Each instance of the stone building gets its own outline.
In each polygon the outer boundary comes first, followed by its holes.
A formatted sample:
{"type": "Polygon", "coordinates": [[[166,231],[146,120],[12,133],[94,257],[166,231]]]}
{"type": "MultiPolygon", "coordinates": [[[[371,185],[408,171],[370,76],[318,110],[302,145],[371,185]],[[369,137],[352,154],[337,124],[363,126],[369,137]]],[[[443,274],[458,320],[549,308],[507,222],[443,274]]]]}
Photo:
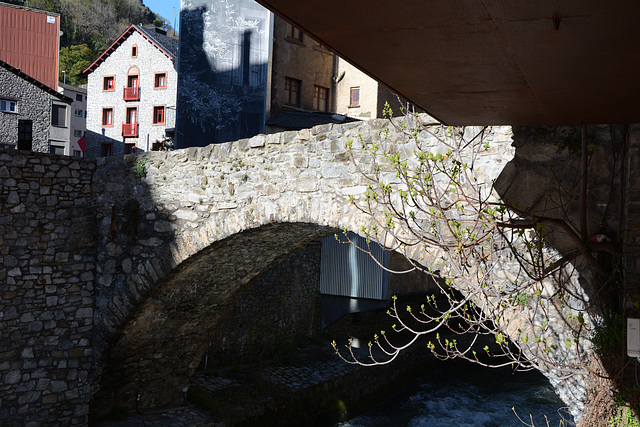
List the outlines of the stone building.
{"type": "Polygon", "coordinates": [[[356,119],[382,118],[386,101],[397,111],[398,97],[386,87],[334,53],[327,47],[313,39],[300,29],[276,15],[274,19],[274,31],[271,80],[270,117],[267,121],[266,131],[270,133],[285,130],[298,130],[326,123],[342,123],[356,119]]]}
{"type": "Polygon", "coordinates": [[[58,153],[81,158],[86,150],[86,139],[83,139],[86,129],[86,124],[87,92],[86,87],[78,87],[59,82],[58,85],[58,91],[72,99],[69,130],[64,149],[64,153],[58,153]]]}
{"type": "Polygon", "coordinates": [[[335,87],[333,83],[337,58],[330,50],[310,37],[301,30],[277,16],[274,16],[274,30],[272,62],[270,108],[269,117],[266,123],[266,132],[270,133],[285,130],[297,130],[325,123],[344,123],[344,118],[333,117],[335,87]]]}
{"type": "Polygon", "coordinates": [[[5,62],[0,59],[0,148],[16,148],[22,150],[50,153],[55,153],[58,149],[55,142],[65,138],[69,131],[71,98],[59,93],[37,80],[5,62]]]}
{"type": "Polygon", "coordinates": [[[397,114],[399,105],[398,97],[384,85],[369,76],[342,58],[339,58],[336,76],[336,103],[335,112],[341,115],[364,119],[375,118],[382,118],[385,104],[388,102],[394,112],[397,114]]]}
{"type": "Polygon", "coordinates": [[[168,36],[164,30],[132,25],[82,73],[88,77],[87,96],[90,101],[87,108],[87,157],[105,157],[130,153],[138,151],[161,150],[166,140],[173,136],[177,86],[177,72],[175,68],[177,55],[178,41],[168,36]]]}

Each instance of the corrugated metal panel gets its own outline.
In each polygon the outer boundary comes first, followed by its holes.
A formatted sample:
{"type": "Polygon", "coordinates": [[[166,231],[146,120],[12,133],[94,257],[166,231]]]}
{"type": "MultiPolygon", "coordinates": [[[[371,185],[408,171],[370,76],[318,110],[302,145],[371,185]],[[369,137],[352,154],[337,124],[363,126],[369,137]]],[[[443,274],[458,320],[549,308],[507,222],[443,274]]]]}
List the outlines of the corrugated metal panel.
{"type": "Polygon", "coordinates": [[[55,14],[40,12],[18,7],[6,5],[0,5],[0,59],[17,68],[21,71],[57,91],[58,69],[59,33],[59,16],[55,14]]]}
{"type": "MultiPolygon", "coordinates": [[[[377,264],[368,253],[359,249],[352,244],[338,242],[334,237],[328,237],[322,241],[320,288],[321,294],[333,295],[383,300],[388,299],[388,273],[377,264]]],[[[378,245],[372,242],[367,244],[366,239],[349,232],[349,237],[359,248],[369,248],[374,257],[383,265],[388,266],[388,254],[378,245]]]]}

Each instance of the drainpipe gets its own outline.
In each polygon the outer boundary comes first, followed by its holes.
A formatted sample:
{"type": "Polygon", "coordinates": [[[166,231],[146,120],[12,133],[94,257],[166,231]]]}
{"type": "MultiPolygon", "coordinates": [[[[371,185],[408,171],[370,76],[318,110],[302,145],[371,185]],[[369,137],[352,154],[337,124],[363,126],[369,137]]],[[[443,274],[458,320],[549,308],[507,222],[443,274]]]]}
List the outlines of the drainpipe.
{"type": "Polygon", "coordinates": [[[338,69],[338,56],[333,52],[333,65],[332,86],[332,113],[337,113],[337,83],[338,75],[337,77],[338,69]]]}

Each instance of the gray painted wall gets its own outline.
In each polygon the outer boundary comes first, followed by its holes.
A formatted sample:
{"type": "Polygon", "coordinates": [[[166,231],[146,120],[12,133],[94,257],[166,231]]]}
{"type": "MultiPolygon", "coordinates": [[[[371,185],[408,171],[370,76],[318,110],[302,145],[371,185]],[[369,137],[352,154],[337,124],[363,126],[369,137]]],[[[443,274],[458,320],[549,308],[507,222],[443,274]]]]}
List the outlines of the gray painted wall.
{"type": "Polygon", "coordinates": [[[264,133],[264,128],[269,82],[269,70],[273,17],[269,11],[251,0],[183,0],[180,18],[180,45],[177,126],[176,148],[207,145],[211,143],[231,141],[264,133]]]}

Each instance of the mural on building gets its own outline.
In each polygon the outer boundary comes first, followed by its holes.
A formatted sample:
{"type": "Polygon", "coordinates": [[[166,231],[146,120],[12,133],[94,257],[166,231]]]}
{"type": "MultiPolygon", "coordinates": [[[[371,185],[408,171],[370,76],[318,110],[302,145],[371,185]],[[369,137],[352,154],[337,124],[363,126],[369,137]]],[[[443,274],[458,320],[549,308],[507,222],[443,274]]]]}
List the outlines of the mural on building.
{"type": "Polygon", "coordinates": [[[202,146],[215,142],[224,142],[255,135],[264,131],[269,79],[270,40],[272,35],[273,17],[269,11],[251,0],[184,0],[182,4],[181,19],[180,57],[178,91],[178,136],[175,147],[202,146]]]}

